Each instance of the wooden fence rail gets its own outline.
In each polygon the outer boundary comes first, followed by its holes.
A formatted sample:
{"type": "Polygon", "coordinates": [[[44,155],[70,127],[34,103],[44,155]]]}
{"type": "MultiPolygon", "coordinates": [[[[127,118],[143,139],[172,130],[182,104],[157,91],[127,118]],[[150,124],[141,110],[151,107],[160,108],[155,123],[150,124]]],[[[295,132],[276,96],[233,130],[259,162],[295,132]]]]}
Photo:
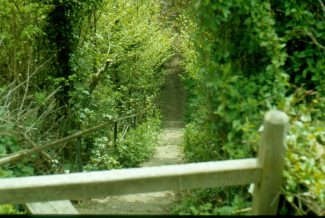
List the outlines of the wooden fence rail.
{"type": "Polygon", "coordinates": [[[117,123],[121,121],[129,119],[140,115],[141,114],[147,113],[146,111],[141,113],[130,115],[121,118],[113,119],[109,119],[109,120],[98,125],[78,132],[74,134],[54,141],[46,144],[34,147],[30,149],[25,149],[8,155],[0,159],[0,166],[7,164],[14,163],[32,155],[43,151],[43,150],[51,148],[58,145],[61,145],[67,142],[77,138],[88,134],[112,124],[115,124],[114,127],[114,140],[115,142],[117,138],[117,123]],[[115,139],[115,135],[116,133],[116,137],[115,139]]]}
{"type": "Polygon", "coordinates": [[[37,176],[3,179],[0,183],[0,203],[22,203],[57,200],[64,199],[87,199],[91,197],[105,197],[111,195],[116,195],[142,193],[172,190],[178,191],[187,189],[237,185],[254,183],[259,181],[261,176],[261,168],[255,159],[244,159],[242,160],[232,160],[212,162],[195,163],[179,165],[173,165],[153,167],[124,169],[95,172],[65,174],[59,175],[37,176]]]}
{"type": "MultiPolygon", "coordinates": [[[[177,191],[195,188],[216,187],[240,185],[255,183],[255,187],[253,195],[253,214],[258,215],[273,215],[277,212],[279,192],[281,187],[282,173],[284,165],[285,145],[285,139],[288,121],[288,118],[285,113],[278,111],[271,111],[265,115],[264,124],[264,129],[262,133],[261,147],[257,158],[208,162],[152,167],[114,170],[95,172],[76,173],[59,175],[39,176],[0,179],[0,203],[20,203],[25,204],[35,212],[41,212],[35,207],[44,207],[44,203],[39,202],[51,201],[52,208],[61,207],[62,202],[53,202],[53,200],[61,200],[68,199],[72,200],[81,199],[88,199],[92,197],[105,197],[111,195],[118,195],[173,190],[177,191]]],[[[71,213],[77,213],[72,206],[71,213]]]]}

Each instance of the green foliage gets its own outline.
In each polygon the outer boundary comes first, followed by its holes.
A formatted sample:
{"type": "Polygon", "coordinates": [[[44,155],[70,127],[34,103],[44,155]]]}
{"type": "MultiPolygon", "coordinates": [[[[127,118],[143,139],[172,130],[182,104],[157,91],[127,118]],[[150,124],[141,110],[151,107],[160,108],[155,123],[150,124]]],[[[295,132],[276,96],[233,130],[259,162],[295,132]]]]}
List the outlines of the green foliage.
{"type": "MultiPolygon", "coordinates": [[[[0,115],[0,157],[4,157],[9,154],[18,152],[24,149],[30,149],[35,145],[32,139],[38,138],[43,141],[49,140],[47,130],[43,130],[42,127],[53,122],[52,114],[55,109],[54,103],[50,96],[44,96],[42,103],[34,99],[30,90],[26,90],[24,95],[25,97],[23,101],[19,101],[14,97],[20,92],[16,85],[15,87],[8,87],[8,89],[2,92],[2,96],[0,99],[0,105],[2,105],[0,115]],[[47,107],[43,107],[45,103],[48,103],[47,107]]],[[[46,156],[42,157],[33,156],[28,160],[24,160],[15,164],[2,166],[0,169],[0,176],[3,177],[24,176],[33,175],[35,171],[39,171],[44,170],[43,165],[49,164],[48,159],[42,159],[46,156]]],[[[55,128],[55,123],[51,125],[55,128]]],[[[52,156],[54,159],[55,155],[52,156]]]]}
{"type": "Polygon", "coordinates": [[[294,209],[294,214],[300,215],[307,214],[306,210],[302,205],[307,202],[312,202],[320,208],[324,208],[325,202],[325,194],[324,190],[325,184],[325,152],[324,148],[325,142],[325,127],[323,121],[317,120],[320,112],[314,104],[318,104],[318,102],[314,99],[313,103],[307,104],[308,98],[310,98],[313,93],[307,91],[302,88],[298,88],[294,93],[287,98],[286,103],[286,112],[292,117],[289,132],[287,138],[287,145],[286,168],[283,175],[284,176],[283,193],[287,201],[294,209]]]}
{"type": "Polygon", "coordinates": [[[86,170],[106,170],[110,169],[117,168],[121,165],[120,164],[117,159],[117,158],[114,154],[114,149],[112,141],[109,141],[107,137],[102,137],[100,138],[96,138],[90,154],[89,160],[87,164],[84,168],[86,170]]]}
{"type": "Polygon", "coordinates": [[[322,207],[321,205],[325,205],[325,189],[324,191],[325,183],[325,152],[324,147],[325,127],[323,122],[319,123],[315,122],[311,123],[298,121],[294,121],[291,125],[290,132],[288,136],[288,154],[286,158],[286,169],[284,173],[284,180],[283,191],[288,202],[295,208],[298,215],[306,214],[306,211],[301,207],[303,200],[316,203],[322,207]],[[294,198],[298,199],[298,203],[294,202],[294,198]]]}
{"type": "MultiPolygon", "coordinates": [[[[292,121],[293,128],[290,132],[290,137],[306,137],[295,144],[289,144],[283,193],[291,203],[293,196],[303,198],[301,194],[307,192],[320,205],[324,205],[323,198],[323,193],[319,187],[324,187],[324,178],[320,175],[323,171],[322,166],[324,157],[315,152],[311,152],[302,160],[303,153],[310,149],[311,144],[319,140],[323,128],[320,124],[324,119],[323,111],[324,87],[320,85],[324,77],[324,25],[322,25],[324,18],[323,7],[319,2],[313,1],[247,1],[243,0],[227,1],[199,1],[193,1],[192,7],[183,15],[179,19],[181,28],[179,49],[184,59],[183,65],[186,73],[183,77],[183,81],[186,87],[188,97],[187,122],[184,145],[186,157],[190,161],[243,158],[256,155],[259,139],[258,129],[262,122],[263,115],[267,110],[276,108],[285,111],[296,120],[300,120],[301,128],[297,128],[297,123],[292,121]],[[292,191],[287,186],[288,182],[295,185],[292,191]],[[312,165],[314,170],[304,171],[312,165]],[[298,144],[301,149],[297,149],[298,144]]],[[[299,214],[303,214],[301,208],[297,207],[295,200],[292,206],[299,214]]],[[[214,199],[209,199],[200,203],[204,205],[214,199]]]]}
{"type": "MultiPolygon", "coordinates": [[[[11,153],[30,148],[42,142],[55,138],[55,131],[49,135],[48,130],[55,129],[56,125],[54,121],[56,117],[54,114],[56,107],[55,103],[52,98],[55,91],[50,89],[42,89],[47,60],[45,56],[46,49],[38,49],[45,36],[43,29],[45,25],[47,15],[53,6],[33,1],[19,1],[0,1],[0,24],[1,28],[0,35],[0,90],[1,95],[0,100],[0,153],[1,157],[11,153]],[[51,128],[48,128],[50,123],[51,128]]],[[[7,177],[15,176],[32,175],[36,169],[41,168],[42,164],[47,164],[47,160],[42,160],[42,158],[32,157],[32,162],[26,161],[16,165],[8,165],[1,168],[1,175],[7,177]]]]}
{"type": "Polygon", "coordinates": [[[246,215],[247,211],[245,209],[249,207],[250,203],[246,201],[246,199],[242,197],[231,192],[226,192],[220,188],[211,188],[209,189],[200,189],[193,191],[187,196],[185,196],[183,201],[174,209],[174,213],[181,215],[242,215],[246,215]]]}
{"type": "MultiPolygon", "coordinates": [[[[156,102],[163,80],[163,65],[170,58],[172,54],[171,48],[172,44],[171,31],[163,27],[160,21],[160,4],[157,0],[131,2],[120,0],[106,2],[105,6],[94,11],[88,19],[84,21],[84,25],[81,29],[81,35],[78,48],[71,58],[73,70],[79,74],[74,81],[75,90],[70,92],[71,98],[72,111],[76,114],[81,127],[89,127],[97,124],[99,120],[143,112],[145,110],[151,111],[156,109],[156,102]],[[100,75],[98,83],[92,92],[87,84],[94,79],[94,74],[103,69],[104,64],[108,60],[111,62],[110,67],[100,75]]],[[[96,141],[100,138],[107,135],[107,130],[100,130],[85,139],[87,151],[93,150],[97,150],[96,141]]],[[[123,131],[120,127],[127,124],[131,126],[131,122],[127,123],[123,122],[119,127],[119,131],[123,131]]],[[[111,157],[113,162],[119,158],[116,155],[111,157]]],[[[83,159],[88,159],[88,154],[83,152],[84,156],[83,159]]],[[[107,157],[114,154],[107,154],[107,157]]]]}
{"type": "MultiPolygon", "coordinates": [[[[98,21],[96,35],[90,39],[97,42],[91,46],[87,45],[89,52],[97,53],[89,61],[88,69],[92,69],[94,62],[96,67],[108,59],[113,60],[113,66],[109,71],[104,79],[106,86],[111,86],[113,93],[110,95],[116,96],[115,103],[119,110],[119,114],[123,114],[140,111],[144,108],[152,106],[157,95],[162,82],[163,75],[160,70],[164,62],[172,55],[171,50],[171,41],[169,31],[161,28],[159,21],[159,3],[153,1],[140,1],[130,4],[130,2],[122,1],[111,2],[106,6],[107,12],[103,13],[98,21]]],[[[95,92],[102,92],[98,88],[95,92]]]]}
{"type": "MultiPolygon", "coordinates": [[[[0,0],[0,94],[0,117],[1,141],[0,155],[4,156],[14,152],[38,146],[95,125],[104,120],[142,112],[146,109],[150,111],[157,110],[156,101],[164,77],[163,64],[173,55],[171,30],[161,23],[161,13],[160,1],[156,0],[134,2],[122,0],[113,1],[91,0],[70,1],[59,0],[26,1],[20,0],[12,2],[4,0],[0,0]],[[108,60],[111,64],[99,75],[108,60]]],[[[79,149],[87,170],[104,169],[120,166],[118,155],[104,146],[112,141],[112,128],[109,126],[80,139],[64,144],[43,153],[31,157],[20,165],[11,165],[1,168],[1,176],[18,176],[34,174],[62,173],[64,169],[75,170],[79,149]],[[104,142],[106,136],[109,142],[104,142]]],[[[117,131],[122,131],[121,126],[134,124],[130,121],[123,122],[117,131]]],[[[148,117],[144,116],[137,121],[139,125],[148,117]]],[[[130,133],[139,141],[138,133],[130,133]]],[[[135,147],[130,143],[124,147],[135,147]]]]}
{"type": "Polygon", "coordinates": [[[90,156],[87,164],[84,169],[87,170],[106,170],[116,168],[133,167],[137,166],[151,157],[154,149],[157,146],[158,138],[160,131],[160,120],[151,118],[153,119],[149,119],[138,126],[134,129],[129,130],[129,132],[122,138],[123,134],[119,134],[119,139],[115,145],[112,140],[110,140],[106,137],[95,138],[95,141],[90,152],[90,156]]]}
{"type": "Polygon", "coordinates": [[[321,2],[309,1],[300,2],[296,1],[290,1],[284,2],[275,0],[270,2],[277,8],[273,12],[276,19],[276,30],[286,44],[286,49],[288,57],[284,67],[286,71],[290,76],[290,82],[296,86],[300,86],[303,84],[306,89],[316,89],[324,96],[324,88],[322,85],[324,78],[324,65],[325,61],[324,54],[325,53],[324,40],[325,28],[323,24],[324,18],[324,6],[319,3],[321,2]]]}
{"type": "Polygon", "coordinates": [[[26,214],[23,212],[17,210],[17,208],[16,210],[14,206],[9,204],[4,204],[6,205],[0,205],[0,214],[26,214]]]}
{"type": "Polygon", "coordinates": [[[154,149],[157,145],[158,141],[160,125],[160,121],[156,119],[149,119],[148,121],[140,125],[135,129],[130,131],[126,138],[117,144],[117,150],[118,162],[125,167],[133,167],[138,166],[152,156],[154,149]]]}
{"type": "Polygon", "coordinates": [[[218,140],[213,138],[209,132],[205,128],[194,123],[189,123],[186,127],[183,137],[183,143],[185,154],[186,159],[189,161],[194,162],[214,160],[218,160],[222,159],[222,156],[220,156],[220,151],[218,145],[218,140]]]}
{"type": "Polygon", "coordinates": [[[0,40],[0,72],[1,76],[0,81],[1,84],[8,84],[14,81],[16,85],[25,80],[33,70],[37,68],[44,60],[42,56],[35,55],[35,51],[38,45],[37,40],[41,39],[44,34],[42,28],[44,25],[46,16],[49,10],[51,10],[51,6],[46,6],[41,3],[19,0],[14,2],[5,0],[0,0],[0,20],[1,25],[0,40]]]}

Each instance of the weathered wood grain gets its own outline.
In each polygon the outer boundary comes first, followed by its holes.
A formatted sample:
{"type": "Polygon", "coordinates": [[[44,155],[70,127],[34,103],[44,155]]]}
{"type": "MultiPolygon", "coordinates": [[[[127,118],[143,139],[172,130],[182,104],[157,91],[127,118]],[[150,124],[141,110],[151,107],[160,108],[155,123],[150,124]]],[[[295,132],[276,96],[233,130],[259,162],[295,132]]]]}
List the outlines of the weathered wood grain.
{"type": "Polygon", "coordinates": [[[258,155],[258,162],[262,165],[263,169],[262,177],[260,182],[255,185],[254,189],[252,210],[253,214],[258,215],[276,215],[278,208],[278,204],[280,191],[282,180],[282,174],[284,169],[285,159],[286,135],[287,130],[288,126],[288,119],[287,115],[283,112],[279,111],[270,111],[265,115],[264,122],[264,126],[261,137],[261,144],[258,155]]]}
{"type": "Polygon", "coordinates": [[[56,201],[40,202],[28,203],[25,205],[27,210],[30,214],[48,214],[52,215],[57,214],[79,214],[78,212],[69,200],[62,200],[60,201],[56,201]]]}
{"type": "Polygon", "coordinates": [[[233,160],[210,162],[196,163],[140,168],[114,170],[56,175],[9,178],[0,179],[0,204],[7,203],[23,203],[38,202],[68,199],[72,200],[83,199],[88,199],[94,197],[105,197],[111,195],[117,195],[174,190],[183,190],[195,188],[213,187],[217,187],[239,185],[259,182],[261,175],[261,167],[255,158],[249,159],[233,160]]]}

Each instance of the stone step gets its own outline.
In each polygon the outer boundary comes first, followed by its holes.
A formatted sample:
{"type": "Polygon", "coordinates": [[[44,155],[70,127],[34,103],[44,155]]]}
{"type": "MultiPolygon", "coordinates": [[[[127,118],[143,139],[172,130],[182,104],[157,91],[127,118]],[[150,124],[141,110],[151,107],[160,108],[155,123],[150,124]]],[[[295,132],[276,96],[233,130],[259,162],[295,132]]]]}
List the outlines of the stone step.
{"type": "Polygon", "coordinates": [[[185,123],[182,121],[163,121],[163,127],[166,128],[174,128],[172,127],[177,128],[181,128],[185,126],[185,123]]]}

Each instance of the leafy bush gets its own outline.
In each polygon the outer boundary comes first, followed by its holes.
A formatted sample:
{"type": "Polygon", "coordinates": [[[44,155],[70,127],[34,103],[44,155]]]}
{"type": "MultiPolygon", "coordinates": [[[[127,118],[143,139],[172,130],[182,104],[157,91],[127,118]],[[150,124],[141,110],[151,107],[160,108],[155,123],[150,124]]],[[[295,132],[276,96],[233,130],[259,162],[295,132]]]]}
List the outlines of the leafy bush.
{"type": "MultiPolygon", "coordinates": [[[[307,214],[308,210],[304,205],[314,205],[313,208],[317,209],[324,208],[325,202],[325,193],[324,189],[325,185],[325,151],[324,147],[325,143],[325,127],[324,122],[319,120],[319,108],[313,104],[318,104],[317,98],[313,99],[311,103],[306,106],[311,94],[316,94],[307,91],[302,88],[298,88],[294,93],[287,98],[286,111],[290,116],[291,118],[289,131],[287,137],[287,148],[286,165],[283,177],[284,175],[283,189],[282,191],[288,203],[293,209],[291,213],[300,215],[307,214]]],[[[287,208],[282,207],[280,212],[284,213],[289,212],[287,208]]]]}
{"type": "MultiPolygon", "coordinates": [[[[176,206],[173,212],[182,215],[235,215],[233,214],[239,215],[243,215],[247,213],[247,209],[250,205],[250,202],[240,196],[234,192],[226,192],[221,188],[211,188],[207,189],[200,189],[192,191],[189,195],[185,196],[180,205],[176,206]]],[[[241,187],[236,191],[240,191],[241,187]]]]}
{"type": "Polygon", "coordinates": [[[183,142],[185,157],[188,161],[193,162],[205,161],[214,160],[219,160],[223,158],[220,156],[219,143],[217,139],[212,137],[211,135],[204,126],[191,123],[186,125],[185,131],[183,137],[183,142]]]}
{"type": "Polygon", "coordinates": [[[84,169],[87,170],[106,170],[116,168],[135,167],[142,163],[152,156],[155,146],[157,146],[160,129],[160,120],[152,118],[146,121],[135,128],[130,130],[125,134],[125,138],[120,138],[122,137],[122,133],[119,134],[120,139],[117,140],[115,145],[112,140],[110,140],[106,137],[96,138],[90,153],[88,162],[84,169]]]}
{"type": "MultiPolygon", "coordinates": [[[[98,122],[111,117],[120,117],[146,110],[157,110],[156,102],[160,87],[163,81],[163,65],[173,55],[171,30],[161,23],[161,9],[159,0],[141,1],[127,1],[123,0],[109,1],[96,0],[78,1],[67,1],[45,0],[40,2],[18,0],[14,2],[0,0],[0,21],[2,30],[0,34],[0,94],[0,134],[7,137],[0,140],[0,146],[4,145],[6,149],[0,148],[0,156],[46,143],[98,124],[98,122]]],[[[31,157],[16,169],[12,166],[1,168],[1,176],[59,173],[65,168],[77,171],[77,160],[89,161],[86,168],[95,169],[97,164],[102,169],[120,166],[115,153],[106,152],[104,137],[112,133],[111,129],[102,129],[88,135],[78,142],[70,141],[37,156],[31,157]],[[78,157],[77,147],[81,150],[82,158],[78,157]],[[86,142],[83,146],[80,141],[86,142]]]]}
{"type": "MultiPolygon", "coordinates": [[[[23,149],[31,149],[31,148],[39,145],[37,139],[41,142],[46,142],[56,137],[55,133],[49,133],[48,129],[44,129],[50,125],[55,129],[56,126],[55,121],[56,116],[52,114],[56,111],[55,101],[52,99],[53,93],[44,92],[44,99],[38,103],[38,99],[34,99],[33,92],[30,88],[25,90],[23,99],[15,98],[16,95],[19,95],[19,87],[23,85],[23,82],[15,86],[9,86],[1,92],[0,103],[0,157],[2,157],[12,153],[18,152],[23,149]]],[[[48,165],[54,160],[55,156],[50,157],[47,153],[43,152],[41,157],[33,156],[28,160],[23,160],[15,164],[3,166],[0,167],[0,176],[6,177],[17,176],[23,176],[32,175],[35,173],[46,173],[50,171],[48,165]]]]}
{"type": "Polygon", "coordinates": [[[99,138],[96,138],[92,148],[89,155],[89,159],[86,166],[83,168],[87,171],[92,170],[106,170],[116,168],[118,168],[120,164],[117,160],[117,158],[114,154],[114,149],[112,141],[109,141],[107,137],[103,137],[99,138]]]}
{"type": "Polygon", "coordinates": [[[288,142],[288,147],[286,159],[286,168],[284,172],[284,177],[283,192],[287,200],[296,211],[295,214],[302,215],[307,213],[307,210],[302,205],[307,202],[319,205],[320,208],[324,208],[325,202],[325,151],[324,147],[325,143],[325,127],[323,122],[314,122],[310,123],[297,120],[291,123],[289,133],[287,138],[288,142]]]}
{"type": "Polygon", "coordinates": [[[133,167],[137,166],[149,158],[150,158],[153,153],[155,146],[157,146],[159,134],[160,125],[160,121],[156,119],[149,119],[148,121],[140,125],[136,129],[130,130],[130,131],[125,139],[119,142],[117,146],[117,153],[118,161],[122,166],[127,167],[133,167]]]}
{"type": "MultiPolygon", "coordinates": [[[[324,204],[323,199],[324,175],[323,171],[324,155],[320,156],[322,144],[321,137],[323,133],[324,107],[324,87],[320,85],[324,74],[324,43],[323,6],[317,1],[258,1],[254,0],[250,1],[241,0],[231,1],[199,1],[194,1],[190,9],[179,20],[182,26],[180,35],[181,41],[179,48],[184,58],[184,69],[188,72],[182,77],[188,93],[187,121],[191,124],[186,125],[185,138],[185,151],[188,161],[192,161],[241,158],[255,156],[259,145],[259,137],[258,130],[265,112],[271,109],[279,109],[285,111],[292,119],[286,161],[285,179],[282,192],[288,201],[293,202],[292,206],[297,214],[305,214],[306,208],[300,208],[296,199],[302,199],[309,195],[308,201],[315,200],[320,207],[324,204]],[[317,146],[319,151],[313,151],[317,146]],[[308,155],[303,153],[309,151],[308,155]]],[[[244,192],[237,194],[246,200],[244,192]]],[[[201,203],[214,202],[213,198],[201,203]]]]}
{"type": "Polygon", "coordinates": [[[8,204],[4,204],[6,205],[0,205],[0,214],[25,214],[25,213],[18,210],[12,205],[8,204]]]}
{"type": "MultiPolygon", "coordinates": [[[[163,65],[172,55],[172,38],[171,31],[160,22],[160,2],[156,0],[131,2],[122,0],[116,1],[107,1],[90,16],[89,20],[84,21],[86,25],[82,28],[81,43],[77,50],[72,56],[73,67],[77,74],[75,78],[75,90],[70,93],[72,109],[77,116],[81,127],[89,127],[97,124],[99,120],[115,117],[120,117],[138,113],[144,110],[157,110],[156,103],[160,88],[163,82],[163,65]],[[102,68],[107,60],[111,61],[110,66],[102,73],[94,90],[91,92],[87,82],[92,80],[97,71],[102,68]]],[[[112,130],[99,130],[84,138],[85,144],[83,161],[89,159],[87,155],[96,151],[100,153],[98,140],[104,136],[112,134],[112,130]]],[[[118,154],[104,152],[106,156],[100,155],[105,159],[112,162],[112,168],[115,160],[119,162],[118,154]]],[[[97,157],[88,163],[95,166],[97,157]]],[[[115,166],[123,166],[119,163],[115,166]]]]}

